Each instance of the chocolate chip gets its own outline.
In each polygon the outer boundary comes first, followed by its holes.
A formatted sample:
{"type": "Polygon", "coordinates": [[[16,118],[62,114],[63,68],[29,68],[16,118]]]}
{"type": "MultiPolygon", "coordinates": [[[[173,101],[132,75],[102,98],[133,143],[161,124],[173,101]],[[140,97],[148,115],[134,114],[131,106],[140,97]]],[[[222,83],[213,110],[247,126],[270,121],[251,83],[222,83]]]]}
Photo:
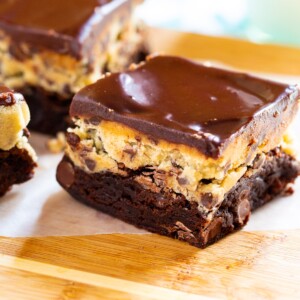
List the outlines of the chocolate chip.
{"type": "Polygon", "coordinates": [[[72,91],[71,90],[70,85],[66,84],[64,84],[63,89],[63,93],[67,95],[72,95],[72,91]]]}
{"type": "Polygon", "coordinates": [[[208,209],[211,209],[216,203],[216,199],[213,197],[212,193],[206,193],[201,195],[201,201],[202,205],[208,209]]]}
{"type": "Polygon", "coordinates": [[[79,136],[73,133],[66,133],[66,139],[68,144],[72,147],[76,148],[80,141],[80,140],[79,136]]]}
{"type": "Polygon", "coordinates": [[[266,155],[263,153],[259,155],[255,160],[253,164],[253,168],[256,169],[260,169],[262,167],[266,160],[266,155]]]}
{"type": "Polygon", "coordinates": [[[175,231],[175,237],[176,237],[180,240],[188,241],[190,242],[193,240],[195,240],[195,237],[193,233],[192,234],[192,230],[185,226],[182,222],[178,221],[174,224],[177,225],[173,227],[172,230],[174,233],[175,231]]]}
{"type": "Polygon", "coordinates": [[[118,168],[123,170],[124,168],[125,170],[125,164],[123,163],[117,163],[118,168]]]}
{"type": "Polygon", "coordinates": [[[159,169],[155,172],[162,174],[166,174],[166,171],[161,169],[159,169]]]}
{"type": "Polygon", "coordinates": [[[279,113],[280,112],[276,111],[273,113],[273,117],[275,118],[278,117],[279,113]]]}
{"type": "Polygon", "coordinates": [[[213,242],[216,237],[221,233],[222,228],[222,224],[223,222],[221,217],[218,217],[214,219],[203,232],[203,240],[204,244],[213,242]]]}
{"type": "Polygon", "coordinates": [[[99,117],[93,117],[89,119],[88,122],[93,125],[95,125],[95,126],[100,124],[101,120],[101,118],[99,117]]]}
{"type": "Polygon", "coordinates": [[[184,177],[178,177],[177,180],[180,185],[186,185],[190,182],[184,177]]]}
{"type": "Polygon", "coordinates": [[[0,96],[0,105],[6,106],[10,106],[15,104],[16,102],[15,97],[14,99],[14,94],[11,92],[4,92],[6,93],[1,93],[0,96]]]}
{"type": "Polygon", "coordinates": [[[177,227],[178,226],[181,230],[188,232],[192,232],[192,230],[191,230],[182,223],[183,222],[178,221],[175,223],[177,227]]]}
{"type": "Polygon", "coordinates": [[[62,161],[59,165],[57,171],[57,179],[60,184],[65,187],[68,188],[73,184],[75,177],[75,172],[73,166],[70,162],[64,161],[62,161]]]}
{"type": "Polygon", "coordinates": [[[123,151],[125,153],[130,155],[130,159],[134,159],[132,158],[136,155],[137,151],[134,149],[128,146],[127,145],[123,151]]]}
{"type": "Polygon", "coordinates": [[[148,137],[152,144],[153,143],[155,145],[159,144],[158,143],[158,141],[154,138],[152,137],[148,137]]]}
{"type": "Polygon", "coordinates": [[[89,159],[85,159],[85,163],[89,170],[92,171],[95,169],[96,163],[94,160],[89,159]]]}
{"type": "Polygon", "coordinates": [[[142,140],[140,136],[135,136],[136,141],[141,142],[141,140],[142,140]]]}
{"type": "Polygon", "coordinates": [[[250,203],[248,199],[243,199],[239,204],[237,210],[238,222],[243,225],[246,224],[249,219],[251,212],[251,208],[250,203]]]}
{"type": "Polygon", "coordinates": [[[27,137],[28,139],[30,137],[30,133],[28,129],[26,128],[24,129],[23,130],[23,136],[27,137]]]}
{"type": "Polygon", "coordinates": [[[249,198],[250,190],[248,189],[244,189],[246,190],[242,190],[239,195],[239,200],[241,201],[249,198]]]}

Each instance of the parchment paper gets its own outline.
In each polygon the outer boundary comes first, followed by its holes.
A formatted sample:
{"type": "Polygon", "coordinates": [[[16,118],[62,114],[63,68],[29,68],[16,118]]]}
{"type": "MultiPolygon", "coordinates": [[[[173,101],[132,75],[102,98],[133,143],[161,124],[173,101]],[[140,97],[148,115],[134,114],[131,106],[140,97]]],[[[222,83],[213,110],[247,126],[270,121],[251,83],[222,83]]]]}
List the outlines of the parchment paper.
{"type": "MultiPolygon", "coordinates": [[[[57,183],[55,177],[56,167],[63,154],[51,154],[45,147],[46,142],[49,137],[36,134],[32,134],[31,141],[39,156],[39,166],[33,179],[22,185],[14,186],[12,190],[0,200],[0,235],[13,237],[26,236],[51,236],[58,235],[62,236],[99,234],[110,233],[146,233],[146,231],[140,230],[117,219],[111,217],[86,206],[72,199],[57,183]]],[[[258,210],[252,215],[248,224],[244,229],[248,231],[255,230],[273,230],[296,229],[300,228],[300,220],[298,212],[300,211],[300,180],[297,180],[295,187],[295,192],[292,196],[288,197],[279,198],[266,205],[258,210]]],[[[295,138],[300,140],[300,115],[294,123],[293,128],[295,138]]],[[[298,79],[292,78],[273,76],[268,76],[276,79],[293,83],[298,79]]]]}

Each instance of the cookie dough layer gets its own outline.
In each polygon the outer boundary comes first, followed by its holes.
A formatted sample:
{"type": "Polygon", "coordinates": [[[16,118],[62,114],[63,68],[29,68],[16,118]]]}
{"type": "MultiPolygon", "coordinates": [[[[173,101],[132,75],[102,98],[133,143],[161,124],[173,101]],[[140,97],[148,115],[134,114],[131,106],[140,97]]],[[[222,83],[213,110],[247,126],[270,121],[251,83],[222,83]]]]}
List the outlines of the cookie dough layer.
{"type": "MultiPolygon", "coordinates": [[[[224,197],[222,204],[217,210],[213,219],[208,219],[206,215],[198,211],[198,202],[188,201],[185,196],[170,189],[166,190],[157,186],[150,167],[133,171],[124,169],[124,175],[117,174],[110,171],[92,173],[75,166],[71,160],[66,156],[58,167],[57,179],[66,190],[78,200],[111,215],[144,229],[181,240],[202,248],[213,243],[224,236],[244,226],[250,217],[251,212],[284,191],[286,186],[296,178],[299,173],[299,164],[290,156],[280,151],[280,149],[276,149],[266,154],[264,162],[256,167],[248,167],[246,173],[224,197]],[[135,179],[142,176],[147,179],[157,189],[149,189],[135,179]]],[[[211,196],[207,195],[207,202],[211,196]]]]}
{"type": "Polygon", "coordinates": [[[12,105],[7,106],[5,105],[0,105],[0,149],[4,150],[8,150],[14,147],[21,138],[23,134],[23,130],[28,124],[30,119],[30,115],[28,107],[22,95],[18,93],[14,93],[13,96],[16,102],[12,105]]]}
{"type": "Polygon", "coordinates": [[[247,167],[264,161],[266,153],[280,144],[280,138],[282,134],[279,129],[275,138],[266,140],[260,148],[251,146],[244,148],[240,145],[243,141],[243,137],[237,139],[220,158],[215,159],[207,157],[196,149],[185,145],[170,143],[160,139],[155,140],[144,134],[121,124],[108,121],[101,121],[97,126],[78,119],[77,127],[69,130],[66,153],[76,166],[89,173],[108,172],[127,177],[128,170],[134,171],[145,168],[149,168],[148,173],[153,175],[155,186],[142,176],[138,176],[133,179],[146,188],[153,189],[157,187],[167,190],[171,189],[176,193],[183,194],[188,201],[198,202],[200,212],[207,213],[215,211],[223,200],[225,195],[247,171],[247,167]],[[206,197],[207,193],[211,195],[211,203],[207,204],[206,197]]]}

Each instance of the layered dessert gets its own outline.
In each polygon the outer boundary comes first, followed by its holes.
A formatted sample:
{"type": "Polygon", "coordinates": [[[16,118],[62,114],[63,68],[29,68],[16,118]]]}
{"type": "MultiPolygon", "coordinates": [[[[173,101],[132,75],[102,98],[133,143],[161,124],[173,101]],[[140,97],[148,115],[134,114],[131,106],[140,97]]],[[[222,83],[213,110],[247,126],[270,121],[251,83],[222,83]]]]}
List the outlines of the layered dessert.
{"type": "Polygon", "coordinates": [[[10,189],[12,185],[22,183],[30,179],[33,175],[34,169],[36,166],[36,156],[34,151],[28,142],[28,137],[29,133],[26,127],[30,119],[30,115],[28,107],[22,95],[18,93],[15,93],[7,87],[0,85],[0,196],[2,196],[10,189]]]}
{"type": "Polygon", "coordinates": [[[76,126],[68,130],[66,153],[57,170],[57,181],[76,199],[120,219],[150,231],[182,240],[198,247],[205,247],[231,232],[239,229],[247,223],[252,211],[273,199],[277,195],[291,192],[290,185],[299,174],[299,164],[294,158],[286,132],[298,109],[299,91],[297,87],[273,82],[242,74],[205,66],[179,57],[155,56],[125,72],[109,74],[76,94],[71,105],[70,112],[76,126]]]}
{"type": "Polygon", "coordinates": [[[139,0],[53,0],[49,1],[39,0],[1,0],[0,5],[0,82],[13,89],[22,93],[29,104],[32,117],[30,128],[46,133],[53,134],[66,128],[68,123],[68,110],[73,94],[83,87],[94,82],[105,72],[122,70],[132,62],[140,60],[144,53],[145,49],[140,25],[133,16],[133,11],[139,0]]]}

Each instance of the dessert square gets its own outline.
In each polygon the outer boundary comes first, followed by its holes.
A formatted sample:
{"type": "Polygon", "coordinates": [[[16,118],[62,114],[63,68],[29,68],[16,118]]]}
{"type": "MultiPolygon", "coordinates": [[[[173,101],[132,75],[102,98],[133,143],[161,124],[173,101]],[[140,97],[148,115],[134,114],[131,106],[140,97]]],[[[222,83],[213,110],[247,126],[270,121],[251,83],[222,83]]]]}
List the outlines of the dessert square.
{"type": "Polygon", "coordinates": [[[51,0],[51,4],[44,0],[2,0],[0,4],[0,81],[10,88],[22,93],[26,99],[30,108],[32,117],[30,127],[41,132],[53,134],[66,128],[68,123],[68,111],[71,100],[75,92],[99,79],[104,72],[111,71],[120,71],[134,61],[139,61],[145,50],[140,23],[133,16],[133,11],[139,0],[51,0]]]}
{"type": "Polygon", "coordinates": [[[70,113],[76,127],[68,130],[66,154],[57,170],[57,180],[74,198],[111,215],[142,228],[185,241],[197,247],[205,247],[229,233],[239,229],[247,223],[252,211],[279,195],[284,193],[299,174],[299,164],[295,159],[285,137],[288,127],[298,110],[299,92],[297,87],[261,79],[245,74],[205,66],[179,57],[165,56],[152,56],[145,62],[131,68],[125,72],[109,74],[76,94],[71,104],[70,113]]]}
{"type": "Polygon", "coordinates": [[[28,107],[22,95],[14,92],[8,88],[0,84],[0,196],[2,196],[10,189],[12,185],[22,183],[30,179],[33,175],[36,164],[36,156],[34,151],[28,142],[27,136],[28,138],[29,133],[26,127],[30,119],[30,115],[28,107]]]}

